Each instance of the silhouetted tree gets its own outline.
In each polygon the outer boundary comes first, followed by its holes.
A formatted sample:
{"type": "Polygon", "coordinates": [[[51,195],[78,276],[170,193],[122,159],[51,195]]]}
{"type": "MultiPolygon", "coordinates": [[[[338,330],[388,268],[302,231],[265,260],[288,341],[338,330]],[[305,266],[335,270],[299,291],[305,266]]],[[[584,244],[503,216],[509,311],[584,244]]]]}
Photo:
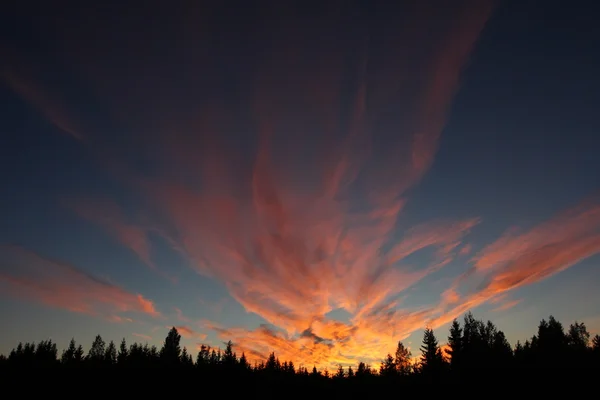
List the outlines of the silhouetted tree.
{"type": "Polygon", "coordinates": [[[399,341],[396,350],[394,360],[395,368],[400,376],[405,376],[410,374],[412,369],[411,365],[411,361],[412,353],[404,345],[401,341],[399,341]]]}
{"type": "Polygon", "coordinates": [[[389,352],[382,362],[380,366],[380,370],[379,372],[381,376],[388,378],[392,378],[396,376],[397,376],[397,374],[396,365],[394,361],[394,358],[389,352]]]}
{"type": "Polygon", "coordinates": [[[340,364],[338,367],[338,368],[334,377],[337,379],[341,379],[345,377],[345,375],[344,370],[342,365],[340,364]]]}
{"type": "Polygon", "coordinates": [[[187,348],[184,346],[181,353],[180,358],[180,364],[185,368],[190,368],[194,366],[194,364],[192,358],[190,354],[188,354],[187,348]]]}
{"type": "Polygon", "coordinates": [[[421,372],[425,375],[433,377],[438,377],[442,372],[444,365],[444,361],[442,353],[437,340],[432,329],[427,327],[424,332],[423,340],[421,348],[421,354],[420,366],[421,372]]]}
{"type": "Polygon", "coordinates": [[[117,362],[117,350],[115,345],[113,341],[111,340],[106,348],[104,356],[105,363],[110,366],[115,365],[117,362]]]}
{"type": "Polygon", "coordinates": [[[505,368],[511,365],[513,358],[513,351],[508,341],[505,336],[504,332],[500,330],[496,330],[493,337],[491,348],[490,362],[493,367],[500,367],[505,368]]]}
{"type": "Polygon", "coordinates": [[[363,362],[359,362],[355,375],[357,377],[355,378],[364,379],[372,375],[371,367],[363,362]]]}
{"type": "Polygon", "coordinates": [[[377,374],[363,360],[358,363],[356,370],[350,365],[346,374],[341,364],[332,375],[326,365],[320,372],[315,364],[311,371],[301,364],[296,370],[293,360],[281,360],[271,351],[266,360],[254,360],[254,367],[250,367],[246,354],[242,353],[239,361],[230,340],[223,351],[201,344],[195,364],[186,347],[180,348],[180,336],[175,328],[170,329],[160,352],[156,347],[145,344],[134,343],[128,348],[125,339],[121,341],[118,351],[113,341],[106,344],[100,335],[96,336],[86,356],[82,347],[72,339],[58,361],[57,346],[52,340],[43,340],[38,343],[20,343],[12,349],[8,357],[0,356],[0,366],[3,372],[21,368],[39,368],[91,366],[139,368],[176,366],[211,383],[217,378],[223,376],[233,383],[252,378],[268,387],[279,380],[286,384],[314,385],[318,393],[329,394],[328,387],[340,396],[357,395],[355,389],[367,384],[370,391],[378,387],[370,383],[383,382],[381,387],[392,388],[384,382],[395,385],[394,381],[408,383],[449,378],[439,383],[466,383],[474,381],[482,383],[482,376],[502,382],[503,376],[498,374],[498,368],[520,368],[513,377],[529,379],[538,375],[550,380],[548,373],[552,368],[561,370],[562,380],[572,382],[572,375],[564,369],[600,368],[600,336],[596,335],[592,338],[583,322],[573,322],[565,334],[560,322],[552,317],[541,321],[535,334],[523,342],[517,341],[513,351],[504,333],[491,322],[477,321],[470,312],[465,314],[463,327],[454,319],[450,328],[448,356],[452,367],[448,368],[432,329],[425,329],[419,366],[411,362],[412,356],[409,350],[399,341],[394,353],[386,355],[377,374]],[[541,367],[546,374],[540,374],[534,370],[541,367]]]}
{"type": "Polygon", "coordinates": [[[97,335],[94,340],[86,358],[86,362],[93,366],[99,366],[103,365],[105,360],[106,346],[105,342],[100,335],[97,335]]]}
{"type": "Polygon", "coordinates": [[[463,349],[462,340],[462,329],[457,319],[454,319],[450,328],[450,334],[448,337],[448,344],[449,348],[446,352],[450,361],[450,365],[453,370],[457,370],[460,366],[461,357],[461,353],[463,349]]]}
{"type": "Polygon", "coordinates": [[[320,374],[316,367],[317,366],[313,366],[312,373],[311,371],[311,376],[316,377],[320,376],[320,374]]]}
{"type": "Polygon", "coordinates": [[[160,351],[160,358],[163,365],[171,367],[178,366],[180,363],[181,351],[180,344],[181,336],[175,327],[172,327],[165,339],[163,346],[160,351]]]}
{"type": "Polygon", "coordinates": [[[272,373],[276,372],[280,370],[279,360],[276,357],[274,352],[271,352],[265,364],[265,369],[270,372],[272,373]]]}
{"type": "Polygon", "coordinates": [[[129,354],[125,338],[123,338],[120,344],[119,349],[117,356],[117,365],[122,366],[126,365],[128,356],[129,354]]]}
{"type": "Polygon", "coordinates": [[[595,351],[600,351],[600,335],[597,334],[593,337],[592,342],[592,350],[595,351]]]}
{"type": "Polygon", "coordinates": [[[250,366],[248,362],[244,352],[242,352],[242,354],[239,360],[239,365],[241,370],[248,370],[250,366]]]}
{"type": "Polygon", "coordinates": [[[556,367],[563,364],[566,360],[568,342],[562,324],[551,315],[548,320],[543,319],[538,326],[538,333],[535,342],[532,337],[532,349],[535,358],[539,366],[546,368],[551,367],[556,367]]]}
{"type": "Polygon", "coordinates": [[[237,358],[234,352],[233,351],[233,344],[230,340],[226,344],[226,348],[222,356],[222,363],[226,368],[230,368],[230,369],[235,367],[237,363],[237,358]]]}

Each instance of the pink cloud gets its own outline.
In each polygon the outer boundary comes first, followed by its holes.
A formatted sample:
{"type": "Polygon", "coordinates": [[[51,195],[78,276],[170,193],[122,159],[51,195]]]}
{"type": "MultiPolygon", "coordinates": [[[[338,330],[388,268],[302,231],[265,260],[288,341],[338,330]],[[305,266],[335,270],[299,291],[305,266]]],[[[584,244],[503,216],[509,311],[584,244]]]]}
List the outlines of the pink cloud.
{"type": "MultiPolygon", "coordinates": [[[[436,324],[440,325],[450,321],[453,315],[458,315],[486,302],[499,303],[505,299],[509,291],[528,285],[534,284],[575,265],[581,261],[600,252],[600,206],[597,199],[592,197],[540,224],[520,233],[513,229],[480,251],[473,259],[475,269],[457,279],[454,284],[452,290],[457,291],[463,283],[482,278],[479,289],[461,297],[461,301],[450,308],[443,308],[446,315],[436,318],[436,324]]],[[[519,303],[516,299],[505,303],[495,310],[507,309],[519,303]]]]}
{"type": "Polygon", "coordinates": [[[507,301],[501,304],[497,307],[492,310],[496,312],[509,310],[517,305],[522,302],[522,299],[517,299],[513,300],[507,301]]]}
{"type": "MultiPolygon", "coordinates": [[[[480,222],[479,218],[428,221],[406,228],[399,219],[408,201],[407,196],[432,165],[453,96],[458,87],[461,70],[490,12],[490,1],[467,1],[451,15],[434,20],[435,8],[423,2],[367,32],[353,16],[360,12],[329,13],[327,18],[298,19],[282,8],[277,22],[267,22],[259,32],[248,32],[248,42],[256,42],[260,49],[247,67],[253,73],[239,100],[244,106],[228,107],[227,100],[219,98],[189,106],[189,114],[170,104],[173,97],[131,70],[148,71],[149,63],[129,64],[124,79],[112,79],[116,69],[108,56],[91,65],[75,58],[69,64],[86,66],[95,86],[131,131],[142,132],[129,150],[151,157],[153,173],[139,176],[137,166],[126,157],[117,161],[119,178],[141,193],[139,208],[144,207],[155,231],[167,238],[197,272],[221,281],[236,301],[274,326],[251,331],[211,326],[226,339],[236,340],[249,357],[266,355],[267,349],[300,362],[332,365],[360,359],[379,359],[402,338],[440,315],[435,306],[417,310],[402,309],[401,293],[453,261],[463,248],[465,236],[480,222]],[[330,311],[341,308],[352,315],[349,322],[330,321],[326,316],[330,311]],[[240,131],[257,131],[258,140],[240,136],[240,131]],[[418,254],[425,254],[417,267],[408,258],[418,254]],[[248,157],[246,149],[256,149],[255,157],[248,157]],[[246,110],[242,116],[233,113],[239,108],[246,110]],[[342,34],[346,26],[357,28],[342,34]],[[395,235],[401,225],[403,235],[395,235]]],[[[131,220],[112,202],[86,202],[75,205],[80,215],[100,224],[152,268],[147,226],[131,220]]],[[[187,79],[193,87],[213,87],[212,58],[199,37],[192,42],[201,62],[172,75],[180,81],[187,79]]],[[[139,310],[149,310],[144,298],[132,297],[139,310]]],[[[110,142],[98,145],[112,161],[110,142]]],[[[446,300],[459,305],[463,298],[457,292],[446,300]]],[[[102,43],[95,51],[113,52],[110,45],[102,43]]],[[[381,3],[391,16],[395,2],[381,3]]],[[[70,51],[85,60],[86,48],[70,51]]],[[[180,332],[185,335],[195,334],[185,324],[180,332]]]]}
{"type": "MultiPolygon", "coordinates": [[[[180,325],[175,327],[180,335],[183,337],[188,338],[197,338],[202,340],[206,338],[206,335],[198,332],[188,326],[182,325],[180,325]]],[[[170,329],[171,327],[167,326],[166,328],[170,329]]]]}
{"type": "Polygon", "coordinates": [[[191,320],[183,314],[183,313],[180,309],[175,307],[174,309],[175,309],[177,319],[182,322],[187,323],[191,322],[191,320]]]}
{"type": "Polygon", "coordinates": [[[150,243],[150,236],[151,231],[150,227],[143,226],[127,217],[119,205],[113,201],[107,200],[99,201],[97,200],[69,201],[68,206],[76,212],[79,216],[95,223],[103,227],[108,233],[113,235],[121,244],[132,251],[142,262],[153,270],[172,281],[176,280],[173,276],[166,274],[158,268],[152,259],[150,243]]]}
{"type": "Polygon", "coordinates": [[[152,339],[153,338],[149,336],[144,334],[136,333],[132,333],[132,336],[142,339],[146,341],[151,341],[152,339]]]}
{"type": "Polygon", "coordinates": [[[101,316],[115,320],[123,320],[128,319],[119,313],[132,312],[144,314],[154,317],[159,317],[160,313],[156,310],[154,303],[140,294],[132,293],[112,283],[100,279],[76,267],[61,261],[50,259],[26,249],[15,247],[4,247],[2,255],[9,259],[12,266],[18,266],[18,273],[0,273],[0,282],[5,286],[5,290],[14,296],[37,302],[47,306],[65,309],[69,311],[101,316]]]}

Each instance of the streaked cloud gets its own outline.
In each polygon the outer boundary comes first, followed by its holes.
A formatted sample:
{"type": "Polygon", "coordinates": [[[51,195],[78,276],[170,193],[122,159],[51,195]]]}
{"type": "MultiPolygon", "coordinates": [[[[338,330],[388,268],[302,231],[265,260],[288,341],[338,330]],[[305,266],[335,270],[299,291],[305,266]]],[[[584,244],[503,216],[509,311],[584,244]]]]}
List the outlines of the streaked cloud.
{"type": "Polygon", "coordinates": [[[145,314],[151,317],[159,317],[160,313],[152,301],[137,293],[133,293],[115,284],[99,278],[81,269],[62,261],[51,259],[26,249],[19,247],[10,246],[1,248],[2,264],[2,271],[0,275],[0,281],[4,292],[24,300],[37,302],[46,306],[64,309],[69,311],[104,317],[114,320],[125,320],[130,318],[119,314],[128,313],[134,313],[145,314]]]}
{"type": "Polygon", "coordinates": [[[176,316],[177,320],[186,323],[190,323],[191,321],[191,319],[185,316],[181,310],[181,309],[175,307],[176,316]]]}
{"type": "Polygon", "coordinates": [[[147,266],[164,277],[172,281],[176,281],[175,277],[158,268],[152,258],[150,241],[151,227],[140,224],[139,218],[136,220],[128,217],[124,211],[116,202],[106,199],[100,200],[86,199],[84,200],[64,201],[64,203],[81,217],[99,225],[107,231],[110,235],[114,237],[125,247],[129,249],[147,266]]]}
{"type": "MultiPolygon", "coordinates": [[[[407,205],[409,191],[424,176],[432,162],[463,64],[487,18],[489,7],[465,8],[465,15],[457,15],[456,23],[445,25],[422,54],[410,56],[410,44],[391,27],[385,55],[369,48],[358,33],[355,49],[345,49],[343,43],[326,43],[327,48],[353,52],[352,79],[345,96],[349,99],[342,105],[339,83],[340,53],[290,53],[291,60],[275,57],[259,61],[252,101],[253,118],[258,134],[255,158],[247,160],[227,138],[234,129],[225,109],[208,108],[195,119],[194,130],[210,132],[210,139],[185,134],[185,129],[162,139],[163,157],[169,173],[145,180],[141,186],[150,204],[164,219],[166,229],[199,273],[224,282],[233,298],[249,312],[259,315],[268,323],[253,331],[207,323],[206,328],[215,330],[224,341],[230,339],[251,358],[264,358],[271,349],[281,357],[321,366],[353,363],[358,359],[376,362],[398,342],[443,313],[436,304],[417,309],[402,306],[405,291],[466,253],[464,237],[482,221],[477,217],[427,221],[404,227],[399,217],[407,205]],[[348,322],[332,320],[327,313],[340,308],[351,314],[348,322]],[[402,118],[382,112],[386,109],[399,110],[402,118]],[[395,126],[394,132],[386,132],[383,126],[395,126]],[[404,79],[406,74],[419,78],[404,79]],[[316,137],[304,132],[318,132],[316,137]]],[[[297,21],[290,20],[280,37],[296,39],[297,21]]],[[[408,25],[402,29],[408,29],[411,38],[425,36],[424,26],[408,25]]],[[[315,24],[315,35],[323,36],[332,27],[315,24]]],[[[421,17],[432,11],[425,6],[416,8],[421,17]]],[[[301,48],[295,43],[285,42],[291,48],[301,48]]],[[[453,301],[460,302],[458,291],[453,301]]]]}
{"type": "Polygon", "coordinates": [[[133,319],[128,317],[123,317],[116,315],[112,315],[108,317],[108,319],[109,321],[117,323],[129,322],[133,322],[133,319]]]}
{"type": "MultiPolygon", "coordinates": [[[[600,200],[597,195],[585,199],[567,210],[559,213],[549,220],[526,231],[520,231],[515,228],[511,229],[497,240],[482,249],[473,259],[473,267],[456,280],[451,290],[458,294],[463,286],[472,286],[473,282],[479,283],[476,290],[471,290],[454,297],[454,304],[446,304],[448,315],[460,314],[489,301],[499,303],[509,291],[528,285],[534,284],[575,265],[581,261],[600,252],[600,200]]],[[[442,324],[448,321],[448,317],[440,317],[436,323],[442,324]]],[[[509,308],[517,303],[509,302],[503,306],[509,308]]]]}
{"type": "Polygon", "coordinates": [[[522,299],[514,299],[516,300],[512,300],[506,301],[495,308],[491,311],[505,311],[510,309],[516,306],[522,302],[522,299]]]}
{"type": "Polygon", "coordinates": [[[132,337],[133,336],[137,338],[142,339],[146,341],[151,341],[152,339],[152,337],[144,334],[136,333],[132,333],[132,337]]]}
{"type": "MultiPolygon", "coordinates": [[[[282,10],[281,21],[247,37],[247,76],[235,76],[235,89],[212,82],[218,57],[200,57],[168,76],[207,90],[207,99],[187,99],[183,107],[166,88],[152,87],[153,95],[148,96],[148,82],[123,70],[126,79],[112,79],[119,66],[103,59],[94,67],[94,80],[132,134],[130,150],[139,156],[122,155],[114,175],[127,181],[140,200],[135,206],[144,212],[143,221],[109,201],[86,200],[74,208],[82,217],[96,222],[154,269],[149,234],[158,233],[199,273],[224,283],[230,294],[247,312],[260,316],[264,323],[256,330],[205,321],[202,329],[214,330],[222,340],[232,340],[251,359],[263,358],[273,349],[281,359],[292,359],[307,366],[353,364],[359,359],[375,364],[401,340],[428,325],[435,329],[479,305],[491,303],[497,311],[513,308],[520,301],[507,296],[514,289],[535,284],[597,253],[600,248],[600,203],[593,197],[530,229],[514,228],[481,249],[467,236],[485,220],[476,215],[419,221],[403,218],[411,200],[411,192],[432,166],[454,93],[459,88],[461,71],[491,11],[488,1],[465,1],[463,9],[441,19],[431,3],[417,1],[405,19],[367,27],[350,15],[330,15],[324,19],[292,18],[282,10]],[[417,307],[407,301],[414,287],[450,265],[454,271],[465,263],[468,271],[440,290],[439,299],[417,307]],[[328,313],[341,309],[349,315],[346,321],[336,320],[328,313]],[[298,34],[309,22],[312,30],[298,34]]],[[[65,122],[78,120],[49,107],[55,103],[41,100],[12,72],[11,87],[45,111],[48,118],[67,131],[77,131],[65,122]]],[[[205,336],[190,328],[192,320],[176,308],[178,328],[184,337],[200,339],[205,336]]],[[[153,306],[146,299],[122,295],[129,307],[152,315],[153,306]]],[[[206,299],[199,305],[218,314],[223,304],[206,299]]],[[[132,70],[157,72],[149,65],[133,60],[132,70]]],[[[210,54],[199,36],[193,38],[199,52],[210,54]]],[[[101,149],[111,149],[107,139],[101,149]]]]}

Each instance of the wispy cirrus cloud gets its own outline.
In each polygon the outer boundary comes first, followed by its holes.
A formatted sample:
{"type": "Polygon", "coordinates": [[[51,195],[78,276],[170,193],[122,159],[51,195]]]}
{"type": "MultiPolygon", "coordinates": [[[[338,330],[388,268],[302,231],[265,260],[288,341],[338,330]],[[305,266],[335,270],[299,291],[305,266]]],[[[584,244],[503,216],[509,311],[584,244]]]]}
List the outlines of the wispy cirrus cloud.
{"type": "Polygon", "coordinates": [[[191,321],[191,319],[187,317],[183,314],[182,310],[176,307],[174,309],[176,313],[176,317],[178,321],[186,323],[190,323],[191,321]]]}
{"type": "MultiPolygon", "coordinates": [[[[405,291],[474,249],[464,238],[483,221],[476,216],[407,223],[401,218],[410,200],[410,192],[432,166],[453,95],[459,86],[460,73],[491,11],[489,1],[465,1],[442,18],[434,3],[418,2],[399,11],[393,2],[368,12],[380,13],[376,26],[358,17],[367,11],[351,1],[344,4],[353,12],[339,13],[325,6],[319,18],[288,13],[281,7],[278,22],[261,22],[262,29],[244,30],[244,47],[233,61],[247,66],[243,74],[214,79],[222,68],[218,52],[213,55],[198,32],[188,30],[195,57],[189,57],[190,49],[152,49],[184,62],[173,62],[168,74],[145,61],[129,60],[127,71],[115,57],[98,57],[89,76],[131,134],[129,152],[122,151],[117,178],[129,179],[152,223],[139,225],[113,205],[91,202],[79,210],[82,216],[99,223],[151,266],[148,226],[158,229],[198,272],[223,282],[236,302],[268,323],[255,330],[207,324],[226,340],[231,339],[251,357],[263,357],[273,349],[281,357],[318,365],[354,363],[358,358],[375,363],[400,340],[425,325],[440,326],[463,312],[522,285],[534,283],[596,251],[596,243],[589,233],[594,225],[593,214],[569,213],[553,225],[538,227],[528,234],[504,237],[474,255],[474,271],[441,294],[440,302],[413,307],[404,303],[405,291]],[[342,308],[350,315],[347,321],[335,321],[328,314],[342,308]],[[171,89],[184,81],[190,96],[176,96],[171,89]],[[465,292],[462,283],[484,279],[476,291],[465,292]],[[565,234],[555,227],[567,225],[565,234]],[[164,77],[158,85],[153,76],[164,77]]],[[[105,41],[94,50],[100,54],[118,49],[129,55],[122,42],[105,41]]],[[[114,138],[96,137],[94,143],[106,152],[114,138]]],[[[182,335],[196,335],[180,313],[182,335]]]]}
{"type": "Polygon", "coordinates": [[[142,339],[146,341],[151,341],[152,339],[152,337],[148,335],[137,333],[132,333],[132,337],[133,336],[137,338],[142,339]]]}
{"type": "Polygon", "coordinates": [[[0,275],[0,282],[4,288],[4,293],[29,301],[37,302],[46,306],[64,309],[75,312],[107,318],[114,321],[124,321],[130,318],[119,314],[132,312],[147,315],[151,317],[160,317],[160,313],[155,307],[153,302],[140,294],[130,292],[115,284],[101,279],[65,262],[48,258],[29,250],[14,246],[6,246],[1,249],[3,271],[0,275]]]}
{"type": "Polygon", "coordinates": [[[493,309],[492,311],[505,311],[513,308],[522,302],[522,299],[515,299],[513,300],[509,300],[504,302],[493,309]]]}
{"type": "MultiPolygon", "coordinates": [[[[180,131],[176,136],[164,137],[162,156],[169,167],[163,178],[144,180],[142,187],[151,206],[160,214],[196,270],[225,283],[231,295],[248,311],[261,316],[269,323],[256,330],[222,327],[214,323],[206,324],[225,340],[232,339],[248,356],[261,358],[274,349],[282,357],[319,365],[351,363],[357,359],[378,360],[402,338],[434,319],[442,311],[434,306],[422,309],[402,308],[401,293],[463,254],[463,238],[482,221],[478,218],[437,220],[408,227],[398,236],[398,218],[407,203],[407,191],[417,183],[431,165],[449,103],[456,88],[461,67],[485,21],[489,8],[472,8],[458,26],[450,26],[431,44],[432,52],[412,59],[401,52],[390,60],[398,77],[410,72],[420,77],[407,82],[390,74],[376,74],[384,55],[358,40],[351,89],[351,101],[342,106],[336,74],[340,73],[337,54],[318,56],[291,54],[293,60],[273,58],[261,63],[252,102],[258,138],[255,158],[246,160],[226,138],[234,128],[225,110],[211,108],[197,118],[193,129],[212,133],[209,140],[180,131]],[[332,321],[326,314],[341,307],[352,315],[349,322],[332,321]],[[401,120],[384,114],[381,109],[398,107],[403,112],[401,120]],[[299,133],[303,130],[323,133],[324,141],[299,133]],[[405,260],[423,252],[427,253],[416,266],[405,260]],[[300,78],[291,82],[273,71],[280,70],[300,78]],[[393,138],[380,128],[387,124],[394,125],[393,138]],[[311,161],[302,163],[297,154],[306,154],[311,161]],[[290,121],[310,121],[295,127],[290,121]],[[380,80],[385,76],[387,87],[383,90],[380,80]]],[[[289,21],[281,38],[295,38],[296,21],[289,21]]],[[[423,27],[408,26],[417,36],[423,27]]],[[[316,33],[330,27],[315,25],[316,33]]],[[[417,11],[427,15],[426,7],[417,11]]],[[[298,43],[287,43],[293,49],[298,43]]]]}
{"type": "MultiPolygon", "coordinates": [[[[473,266],[467,273],[457,278],[450,290],[456,293],[463,287],[473,281],[480,282],[476,289],[454,297],[447,303],[449,315],[459,314],[486,302],[501,299],[510,291],[528,285],[534,284],[575,265],[581,261],[600,252],[600,199],[595,194],[527,231],[519,232],[516,228],[511,229],[498,239],[478,252],[472,259],[473,266]]],[[[507,302],[504,307],[513,306],[517,303],[507,302]]]]}
{"type": "Polygon", "coordinates": [[[109,199],[79,199],[77,200],[63,201],[64,204],[82,218],[97,224],[104,229],[122,245],[130,250],[147,266],[157,273],[173,282],[177,282],[175,276],[165,272],[165,271],[157,266],[152,257],[150,235],[158,233],[150,227],[139,222],[140,216],[137,219],[129,217],[125,211],[115,202],[109,199]]]}
{"type": "Polygon", "coordinates": [[[521,303],[522,299],[507,300],[507,295],[515,288],[536,283],[574,265],[584,259],[600,252],[600,244],[598,234],[600,230],[599,202],[592,199],[583,202],[539,225],[518,235],[512,230],[483,249],[473,260],[473,264],[486,256],[494,254],[499,255],[505,250],[512,257],[503,257],[505,264],[484,274],[471,274],[458,277],[452,286],[442,293],[441,300],[438,304],[424,305],[421,309],[403,308],[400,303],[386,302],[367,313],[354,318],[348,323],[324,319],[320,320],[299,335],[291,336],[284,331],[264,325],[260,329],[250,332],[242,328],[226,328],[205,320],[205,326],[216,331],[223,338],[232,339],[241,351],[261,360],[276,348],[283,357],[302,361],[305,365],[350,364],[359,359],[376,362],[382,358],[372,356],[394,348],[392,343],[387,343],[387,350],[382,344],[385,340],[402,339],[427,325],[435,329],[450,322],[464,313],[485,303],[495,304],[493,311],[505,311],[521,303]],[[533,236],[539,239],[530,247],[528,252],[514,252],[515,243],[522,243],[533,236]],[[472,286],[477,283],[476,290],[460,294],[461,285],[472,286]],[[557,225],[566,227],[557,236],[557,225]]]}
{"type": "Polygon", "coordinates": [[[33,107],[60,130],[78,141],[84,141],[84,136],[83,131],[77,122],[73,120],[73,114],[68,107],[60,97],[56,95],[56,91],[52,91],[47,88],[42,87],[39,81],[35,79],[36,74],[32,69],[30,63],[26,63],[10,49],[0,43],[0,47],[5,56],[3,62],[0,63],[0,82],[4,83],[16,93],[25,101],[33,107]]]}
{"type": "MultiPolygon", "coordinates": [[[[194,338],[202,340],[206,339],[207,335],[196,331],[190,327],[185,325],[177,325],[179,326],[175,326],[175,327],[181,336],[185,338],[194,338]]],[[[170,329],[172,327],[168,326],[166,328],[170,329]]]]}

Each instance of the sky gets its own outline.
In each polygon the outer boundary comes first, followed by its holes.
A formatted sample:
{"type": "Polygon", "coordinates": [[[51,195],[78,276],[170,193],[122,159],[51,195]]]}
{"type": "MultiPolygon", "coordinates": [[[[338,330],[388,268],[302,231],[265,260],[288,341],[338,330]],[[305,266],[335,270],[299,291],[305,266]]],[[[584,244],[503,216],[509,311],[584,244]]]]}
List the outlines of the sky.
{"type": "Polygon", "coordinates": [[[195,354],[201,343],[222,348],[229,339],[253,361],[275,352],[279,358],[310,367],[377,363],[402,340],[417,355],[424,327],[432,327],[443,344],[451,321],[470,310],[480,319],[494,321],[513,345],[534,335],[540,319],[553,315],[565,324],[584,320],[592,333],[600,333],[600,178],[600,123],[594,112],[600,102],[600,54],[596,51],[600,30],[592,16],[593,1],[582,1],[566,8],[564,1],[469,1],[428,1],[234,2],[146,2],[142,9],[107,0],[92,10],[75,1],[10,3],[0,18],[0,176],[4,185],[0,203],[0,353],[8,354],[19,342],[53,339],[63,349],[73,337],[87,349],[97,333],[106,340],[161,344],[172,325],[182,334],[182,344],[195,354]]]}

